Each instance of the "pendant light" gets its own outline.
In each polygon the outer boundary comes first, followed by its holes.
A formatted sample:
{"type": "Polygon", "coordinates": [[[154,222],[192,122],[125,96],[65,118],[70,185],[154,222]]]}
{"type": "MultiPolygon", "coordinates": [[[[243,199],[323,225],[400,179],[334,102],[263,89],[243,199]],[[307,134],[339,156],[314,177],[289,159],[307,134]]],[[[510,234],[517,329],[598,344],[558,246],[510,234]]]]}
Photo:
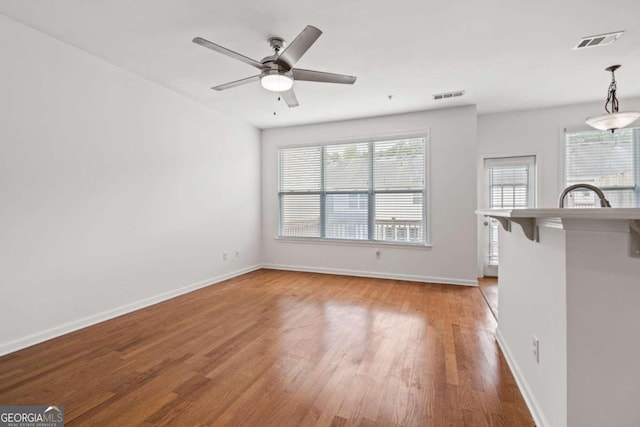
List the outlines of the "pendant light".
{"type": "Polygon", "coordinates": [[[609,87],[607,99],[605,105],[606,114],[598,116],[592,117],[586,119],[586,124],[598,130],[607,130],[613,132],[618,129],[628,126],[640,117],[640,112],[619,112],[619,103],[616,94],[617,87],[615,77],[615,71],[621,67],[620,65],[613,65],[604,70],[612,73],[612,80],[609,87]]]}

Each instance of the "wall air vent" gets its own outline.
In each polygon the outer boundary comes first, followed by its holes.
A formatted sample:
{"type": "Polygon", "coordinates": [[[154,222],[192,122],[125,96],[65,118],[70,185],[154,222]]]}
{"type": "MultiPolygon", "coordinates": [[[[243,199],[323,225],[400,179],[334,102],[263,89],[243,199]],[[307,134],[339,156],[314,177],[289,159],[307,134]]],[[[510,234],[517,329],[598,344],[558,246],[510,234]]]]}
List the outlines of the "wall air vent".
{"type": "Polygon", "coordinates": [[[616,41],[625,31],[621,31],[603,34],[593,36],[583,37],[579,42],[574,48],[574,50],[608,45],[616,41]]]}
{"type": "Polygon", "coordinates": [[[460,91],[455,91],[436,94],[433,95],[433,99],[436,100],[449,99],[462,96],[466,93],[465,92],[464,90],[458,90],[460,91]]]}

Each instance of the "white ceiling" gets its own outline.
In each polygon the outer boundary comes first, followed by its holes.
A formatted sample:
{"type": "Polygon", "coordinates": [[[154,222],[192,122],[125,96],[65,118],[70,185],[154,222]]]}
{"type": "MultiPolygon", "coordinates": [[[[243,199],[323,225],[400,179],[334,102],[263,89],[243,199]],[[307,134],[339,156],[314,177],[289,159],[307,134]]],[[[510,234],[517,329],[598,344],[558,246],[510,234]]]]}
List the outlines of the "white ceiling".
{"type": "Polygon", "coordinates": [[[549,106],[605,99],[610,76],[602,70],[611,64],[623,64],[618,76],[618,93],[623,111],[625,97],[640,96],[640,0],[463,0],[434,2],[422,0],[111,0],[0,0],[0,13],[258,127],[267,128],[474,104],[481,113],[549,106]],[[266,38],[278,35],[290,42],[307,24],[320,28],[324,33],[295,66],[358,76],[355,86],[302,82],[293,84],[301,106],[290,109],[273,94],[256,83],[215,93],[209,87],[257,74],[254,68],[190,42],[197,35],[258,60],[271,53],[266,38]],[[581,37],[618,30],[627,32],[611,46],[572,51],[581,37]],[[454,100],[432,101],[432,93],[466,89],[466,96],[454,100]]]}

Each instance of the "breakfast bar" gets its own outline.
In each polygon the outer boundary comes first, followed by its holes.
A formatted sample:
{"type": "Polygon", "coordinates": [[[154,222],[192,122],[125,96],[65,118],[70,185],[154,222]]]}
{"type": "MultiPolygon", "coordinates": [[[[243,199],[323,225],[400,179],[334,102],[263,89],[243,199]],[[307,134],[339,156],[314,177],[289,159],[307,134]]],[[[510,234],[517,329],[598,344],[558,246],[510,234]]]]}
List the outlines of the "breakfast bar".
{"type": "Polygon", "coordinates": [[[632,426],[640,425],[640,369],[638,365],[640,350],[640,208],[557,209],[517,209],[477,210],[477,214],[494,218],[500,222],[499,313],[497,334],[498,340],[534,416],[549,426],[599,426],[603,425],[632,426]]]}

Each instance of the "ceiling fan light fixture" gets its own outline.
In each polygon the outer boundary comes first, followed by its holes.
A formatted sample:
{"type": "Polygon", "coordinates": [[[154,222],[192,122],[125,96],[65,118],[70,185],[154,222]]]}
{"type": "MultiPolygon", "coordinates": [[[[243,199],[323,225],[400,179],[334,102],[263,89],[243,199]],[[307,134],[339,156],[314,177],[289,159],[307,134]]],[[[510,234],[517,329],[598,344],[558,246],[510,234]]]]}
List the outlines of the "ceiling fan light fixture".
{"type": "Polygon", "coordinates": [[[617,85],[615,78],[615,71],[620,68],[620,65],[613,65],[604,70],[612,73],[612,79],[608,91],[608,96],[605,105],[605,110],[607,114],[591,117],[586,119],[585,123],[590,126],[596,129],[610,131],[613,133],[616,129],[624,128],[640,118],[640,112],[619,112],[619,103],[616,95],[617,85]]]}
{"type": "Polygon", "coordinates": [[[273,73],[269,72],[261,76],[261,83],[262,87],[270,91],[278,92],[282,92],[287,91],[291,89],[293,85],[293,78],[286,73],[274,72],[273,73]]]}
{"type": "Polygon", "coordinates": [[[212,87],[212,90],[220,91],[255,82],[259,79],[264,89],[282,94],[278,99],[282,99],[290,109],[299,105],[293,89],[293,80],[300,81],[343,84],[355,84],[356,76],[343,75],[313,70],[294,68],[294,66],[321,35],[322,31],[308,24],[296,37],[291,44],[287,45],[281,37],[269,37],[268,42],[274,53],[258,61],[200,37],[195,37],[192,41],[194,43],[242,62],[260,70],[259,74],[212,87]]]}

